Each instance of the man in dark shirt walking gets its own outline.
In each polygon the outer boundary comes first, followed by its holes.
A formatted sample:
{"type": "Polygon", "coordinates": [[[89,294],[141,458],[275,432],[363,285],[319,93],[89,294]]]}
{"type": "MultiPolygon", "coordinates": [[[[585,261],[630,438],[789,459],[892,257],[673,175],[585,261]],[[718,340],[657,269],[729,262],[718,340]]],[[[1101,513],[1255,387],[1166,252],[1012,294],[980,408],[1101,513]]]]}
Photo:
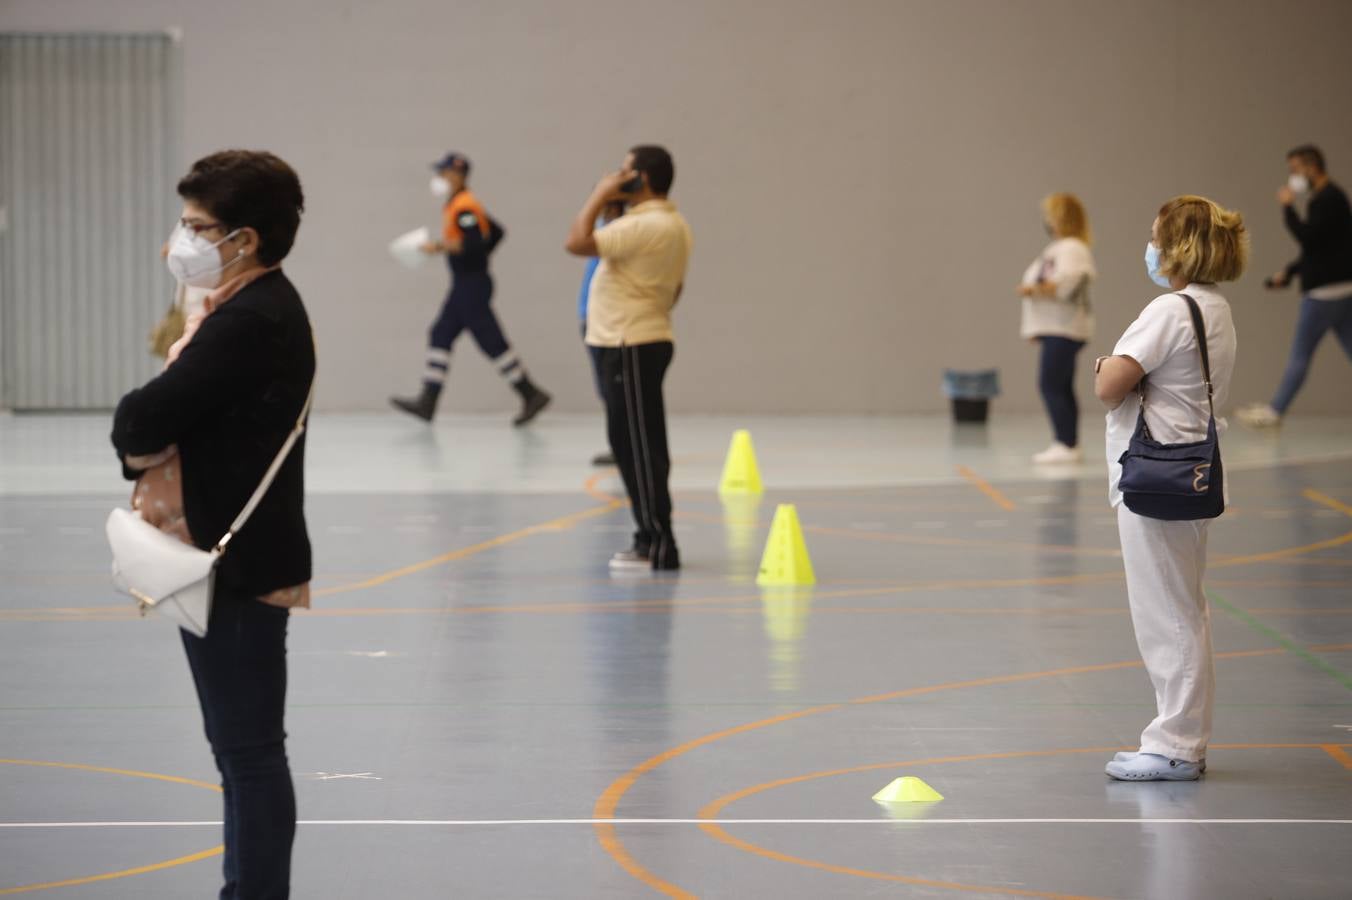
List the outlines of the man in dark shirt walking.
{"type": "Polygon", "coordinates": [[[1286,225],[1300,247],[1300,256],[1265,282],[1271,288],[1283,288],[1298,274],[1303,297],[1296,331],[1284,377],[1271,403],[1247,407],[1238,412],[1241,421],[1253,427],[1278,426],[1305,379],[1315,350],[1326,334],[1333,330],[1348,357],[1352,360],[1352,207],[1345,192],[1328,177],[1323,153],[1313,145],[1301,145],[1288,153],[1289,182],[1277,192],[1286,225]],[[1297,196],[1310,195],[1303,219],[1294,207],[1297,196]]]}

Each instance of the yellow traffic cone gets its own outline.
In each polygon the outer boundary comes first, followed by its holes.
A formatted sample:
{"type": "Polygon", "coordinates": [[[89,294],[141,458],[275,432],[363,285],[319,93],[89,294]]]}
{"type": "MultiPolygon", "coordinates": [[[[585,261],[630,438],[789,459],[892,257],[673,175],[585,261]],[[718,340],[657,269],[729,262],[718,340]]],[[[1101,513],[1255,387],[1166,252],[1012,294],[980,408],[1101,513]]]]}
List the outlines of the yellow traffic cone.
{"type": "Polygon", "coordinates": [[[733,435],[725,462],[719,488],[720,494],[760,494],[764,491],[750,433],[746,430],[736,430],[733,435]]]}
{"type": "Polygon", "coordinates": [[[814,585],[816,580],[795,506],[791,504],[780,504],[776,510],[758,574],[757,583],[761,587],[801,586],[814,585]]]}
{"type": "Polygon", "coordinates": [[[919,778],[907,776],[896,779],[881,791],[874,795],[872,799],[882,803],[904,803],[933,802],[943,800],[943,796],[919,778]]]}

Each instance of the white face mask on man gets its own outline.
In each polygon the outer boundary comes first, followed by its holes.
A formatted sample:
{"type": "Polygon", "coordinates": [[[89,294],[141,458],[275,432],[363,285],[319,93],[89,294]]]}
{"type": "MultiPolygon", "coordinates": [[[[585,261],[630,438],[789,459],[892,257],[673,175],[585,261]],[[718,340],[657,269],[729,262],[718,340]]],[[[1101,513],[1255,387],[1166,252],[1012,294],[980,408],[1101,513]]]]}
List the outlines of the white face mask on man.
{"type": "Polygon", "coordinates": [[[1287,183],[1290,190],[1297,195],[1302,195],[1308,192],[1310,188],[1310,184],[1309,180],[1305,175],[1292,173],[1289,177],[1287,183]]]}
{"type": "Polygon", "coordinates": [[[441,200],[446,200],[452,195],[452,187],[448,179],[440,175],[434,175],[431,179],[429,187],[432,194],[437,198],[441,200]]]}
{"type": "Polygon", "coordinates": [[[220,285],[224,271],[244,259],[245,251],[241,248],[236,257],[228,262],[222,263],[219,247],[239,233],[241,229],[236,229],[214,243],[179,223],[170,237],[166,264],[173,277],[183,284],[195,287],[210,289],[220,285]]]}

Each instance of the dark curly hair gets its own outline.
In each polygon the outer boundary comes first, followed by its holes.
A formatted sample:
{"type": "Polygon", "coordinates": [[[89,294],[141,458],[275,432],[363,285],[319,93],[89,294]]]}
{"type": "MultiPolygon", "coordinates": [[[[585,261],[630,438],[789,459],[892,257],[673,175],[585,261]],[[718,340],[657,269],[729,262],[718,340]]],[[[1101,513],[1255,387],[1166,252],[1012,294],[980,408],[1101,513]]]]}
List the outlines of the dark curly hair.
{"type": "Polygon", "coordinates": [[[274,154],[264,151],[224,150],[199,159],[176,186],[180,196],[201,206],[230,230],[248,227],[257,232],[260,240],[259,261],[270,267],[283,260],[292,248],[304,206],[303,192],[297,175],[289,165],[274,154]]]}

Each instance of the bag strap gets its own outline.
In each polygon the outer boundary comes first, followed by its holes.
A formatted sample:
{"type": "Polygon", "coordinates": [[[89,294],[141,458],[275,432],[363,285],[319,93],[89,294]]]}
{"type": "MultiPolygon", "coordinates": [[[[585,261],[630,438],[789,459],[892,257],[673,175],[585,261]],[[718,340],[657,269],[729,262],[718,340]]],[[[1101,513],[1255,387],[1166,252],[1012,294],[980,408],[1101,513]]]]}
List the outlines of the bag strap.
{"type": "Polygon", "coordinates": [[[295,444],[306,428],[306,420],[312,404],[314,393],[314,382],[312,381],[306,400],[293,428],[267,470],[262,480],[227,532],[214,546],[213,553],[222,554],[233,538],[245,525],[266,495],[295,444]]]}
{"type": "Polygon", "coordinates": [[[1188,305],[1201,359],[1208,404],[1211,415],[1214,419],[1213,395],[1214,391],[1211,376],[1208,347],[1204,320],[1199,306],[1193,297],[1185,293],[1180,292],[1178,296],[1182,297],[1188,305]]]}
{"type": "MultiPolygon", "coordinates": [[[[1192,326],[1197,340],[1210,414],[1214,420],[1213,389],[1209,359],[1209,355],[1204,318],[1198,305],[1193,297],[1185,293],[1177,292],[1177,296],[1181,297],[1188,305],[1192,326]]],[[[1149,430],[1144,414],[1147,406],[1146,389],[1147,378],[1143,378],[1136,387],[1141,403],[1139,414],[1145,433],[1149,437],[1149,430]]]]}

